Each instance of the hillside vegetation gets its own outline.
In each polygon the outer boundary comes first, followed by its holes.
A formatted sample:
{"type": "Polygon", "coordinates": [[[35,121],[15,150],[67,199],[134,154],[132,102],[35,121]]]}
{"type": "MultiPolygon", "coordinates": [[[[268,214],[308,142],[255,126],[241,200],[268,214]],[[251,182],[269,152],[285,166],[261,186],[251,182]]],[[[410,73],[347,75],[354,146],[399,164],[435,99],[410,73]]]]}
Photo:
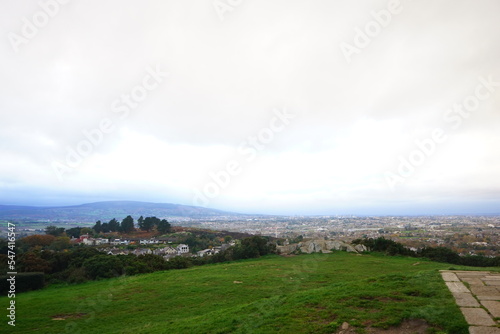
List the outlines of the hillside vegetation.
{"type": "MultiPolygon", "coordinates": [[[[430,326],[430,333],[467,333],[467,325],[439,274],[439,269],[450,269],[452,265],[413,258],[335,252],[330,254],[315,254],[285,257],[273,255],[255,259],[126,277],[121,277],[75,285],[50,287],[44,290],[23,293],[16,296],[16,333],[275,333],[335,333],[345,321],[362,333],[365,328],[385,328],[396,326],[406,319],[424,319],[430,326]]],[[[6,297],[1,297],[1,306],[9,302],[6,297]]],[[[8,325],[4,322],[0,325],[5,329],[8,325]]],[[[458,270],[467,267],[453,266],[458,270]]]]}
{"type": "Polygon", "coordinates": [[[201,218],[229,215],[234,216],[246,216],[243,214],[233,213],[200,207],[168,203],[155,203],[131,201],[106,201],[72,206],[50,207],[18,206],[4,205],[0,205],[0,220],[21,222],[24,226],[24,222],[43,222],[45,225],[47,221],[56,222],[70,222],[95,221],[99,219],[111,219],[115,217],[125,216],[129,214],[135,217],[150,215],[161,217],[180,217],[201,218]]]}

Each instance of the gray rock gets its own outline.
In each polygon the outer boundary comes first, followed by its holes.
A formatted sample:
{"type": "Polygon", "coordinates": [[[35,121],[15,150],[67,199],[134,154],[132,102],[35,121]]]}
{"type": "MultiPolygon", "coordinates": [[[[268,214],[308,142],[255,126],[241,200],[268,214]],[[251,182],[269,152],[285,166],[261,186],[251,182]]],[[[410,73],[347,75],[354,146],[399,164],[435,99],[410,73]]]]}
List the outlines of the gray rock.
{"type": "Polygon", "coordinates": [[[277,249],[280,254],[289,254],[299,250],[304,253],[308,253],[308,254],[316,252],[328,253],[332,250],[337,250],[357,253],[358,252],[368,251],[364,245],[358,245],[355,247],[342,241],[338,240],[333,240],[315,239],[301,242],[297,244],[292,244],[285,246],[277,246],[277,249]]]}
{"type": "Polygon", "coordinates": [[[290,254],[294,252],[298,249],[298,244],[288,244],[290,245],[282,246],[277,246],[277,252],[280,254],[290,254]]]}
{"type": "Polygon", "coordinates": [[[368,249],[365,245],[359,244],[355,246],[354,245],[355,250],[359,252],[367,252],[368,250],[368,249]]]}

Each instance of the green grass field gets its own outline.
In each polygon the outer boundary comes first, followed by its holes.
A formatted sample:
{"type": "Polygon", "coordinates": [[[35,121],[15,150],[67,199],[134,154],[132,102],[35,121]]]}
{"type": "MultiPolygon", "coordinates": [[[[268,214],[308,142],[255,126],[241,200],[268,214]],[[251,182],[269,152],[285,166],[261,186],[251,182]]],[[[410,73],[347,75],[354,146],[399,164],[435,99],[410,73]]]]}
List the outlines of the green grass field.
{"type": "MultiPolygon", "coordinates": [[[[122,277],[70,286],[53,286],[44,290],[18,294],[16,300],[16,327],[7,326],[7,297],[0,298],[4,314],[0,332],[19,333],[284,333],[335,333],[344,320],[359,328],[360,334],[366,326],[386,328],[397,325],[404,319],[424,319],[432,326],[431,333],[467,333],[467,325],[439,274],[438,269],[451,269],[451,265],[410,258],[375,255],[359,255],[342,252],[329,254],[315,254],[290,257],[268,256],[263,258],[127,277],[122,277]]],[[[459,266],[452,266],[457,269],[466,269],[459,266]]]]}

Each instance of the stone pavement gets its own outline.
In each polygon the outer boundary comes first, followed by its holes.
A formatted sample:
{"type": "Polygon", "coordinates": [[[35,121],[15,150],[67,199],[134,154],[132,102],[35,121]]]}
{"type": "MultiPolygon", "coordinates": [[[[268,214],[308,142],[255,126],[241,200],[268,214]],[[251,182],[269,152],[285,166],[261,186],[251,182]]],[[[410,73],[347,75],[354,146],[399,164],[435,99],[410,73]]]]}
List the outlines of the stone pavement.
{"type": "Polygon", "coordinates": [[[447,286],[452,293],[466,320],[470,324],[469,331],[470,334],[500,334],[500,297],[500,274],[483,271],[460,271],[442,270],[441,274],[447,286]]]}

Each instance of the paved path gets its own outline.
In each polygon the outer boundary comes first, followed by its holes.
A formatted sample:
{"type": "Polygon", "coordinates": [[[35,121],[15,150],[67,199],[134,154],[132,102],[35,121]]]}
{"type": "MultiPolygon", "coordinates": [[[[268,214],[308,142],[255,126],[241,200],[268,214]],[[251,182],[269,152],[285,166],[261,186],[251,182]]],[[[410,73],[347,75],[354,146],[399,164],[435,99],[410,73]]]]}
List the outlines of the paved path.
{"type": "Polygon", "coordinates": [[[470,324],[469,331],[470,334],[500,334],[500,328],[498,327],[500,323],[500,273],[492,273],[485,271],[454,271],[442,270],[441,274],[447,286],[452,293],[466,320],[470,324]]]}

